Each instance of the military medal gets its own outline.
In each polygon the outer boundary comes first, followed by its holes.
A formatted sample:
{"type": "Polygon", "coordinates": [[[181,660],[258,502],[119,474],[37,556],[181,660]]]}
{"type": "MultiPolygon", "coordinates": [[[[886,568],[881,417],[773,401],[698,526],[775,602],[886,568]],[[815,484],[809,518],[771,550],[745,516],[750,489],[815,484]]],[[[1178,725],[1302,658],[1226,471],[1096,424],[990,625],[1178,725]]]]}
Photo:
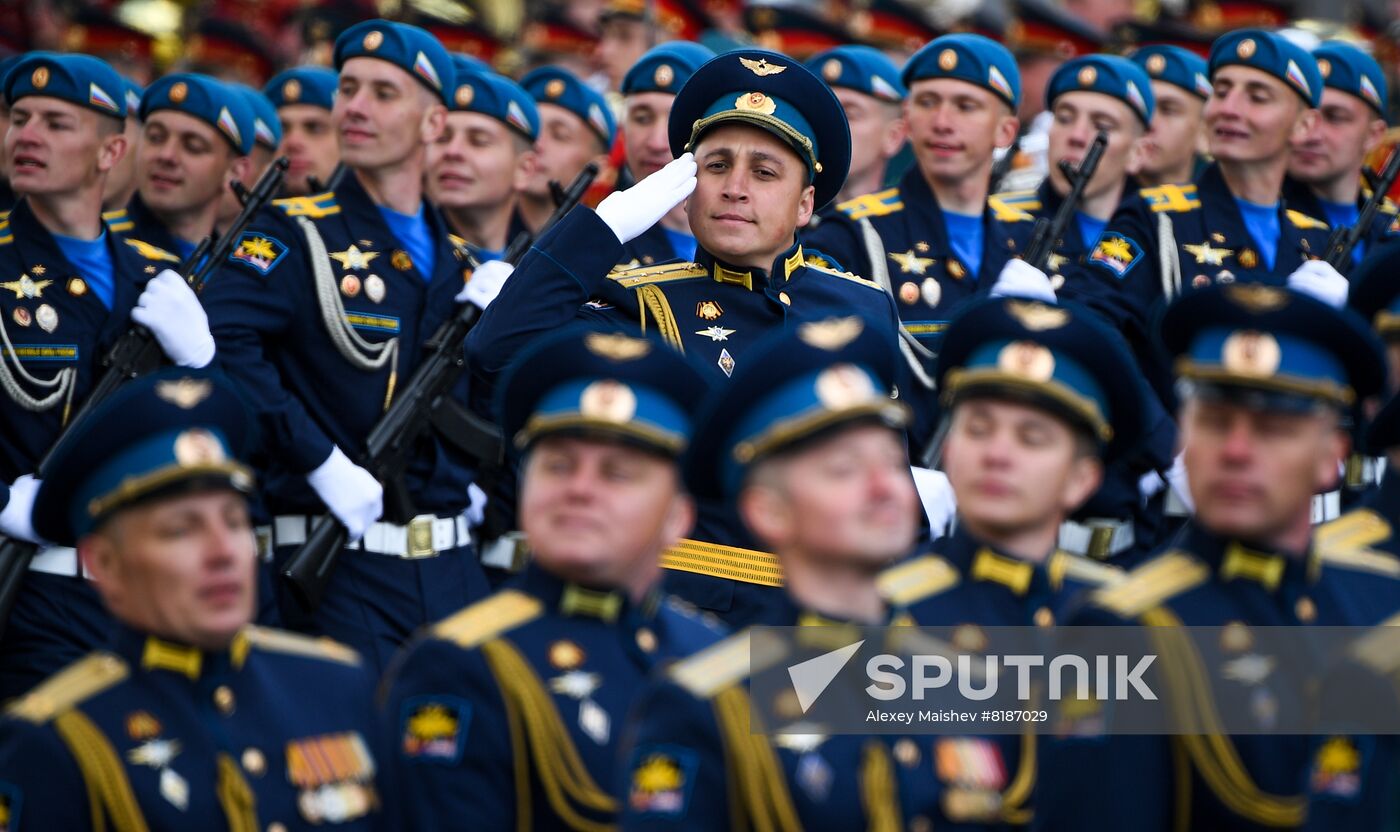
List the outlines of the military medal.
{"type": "Polygon", "coordinates": [[[187,810],[189,795],[189,786],[183,777],[170,768],[163,768],[159,780],[159,789],[163,798],[182,811],[187,810]]]}
{"type": "Polygon", "coordinates": [[[573,641],[562,639],[551,644],[548,650],[548,660],[553,667],[562,670],[574,670],[583,663],[585,656],[583,649],[573,641]]]}
{"type": "Polygon", "coordinates": [[[929,277],[922,282],[920,289],[924,302],[930,306],[937,306],[941,298],[941,286],[935,278],[929,277]]]}
{"type": "Polygon", "coordinates": [[[35,320],[39,327],[47,332],[52,332],[58,327],[59,319],[57,312],[51,305],[45,304],[41,304],[35,312],[35,320]]]}
{"type": "Polygon", "coordinates": [[[394,251],[391,257],[391,263],[394,268],[401,271],[406,271],[413,267],[413,263],[411,258],[406,251],[400,249],[394,251]]]}
{"type": "Polygon", "coordinates": [[[735,361],[726,349],[722,349],[721,353],[717,362],[721,370],[725,373],[726,377],[731,376],[735,365],[735,361]]]}
{"type": "Polygon", "coordinates": [[[1241,266],[1247,269],[1252,269],[1256,267],[1258,263],[1258,256],[1252,249],[1246,248],[1241,251],[1237,258],[1241,266]]]}
{"type": "Polygon", "coordinates": [[[599,745],[606,745],[610,735],[610,719],[607,713],[591,699],[585,699],[580,702],[579,713],[579,726],[583,732],[599,745]]]}
{"type": "Polygon", "coordinates": [[[554,693],[564,695],[579,701],[579,711],[578,724],[583,733],[599,745],[605,745],[610,735],[610,719],[606,711],[591,699],[591,695],[600,687],[602,679],[599,674],[576,670],[571,670],[551,679],[548,686],[554,693]]]}
{"type": "Polygon", "coordinates": [[[376,274],[371,274],[363,281],[363,288],[366,296],[373,302],[378,303],[382,302],[386,294],[386,286],[384,281],[376,274]]]}
{"type": "Polygon", "coordinates": [[[696,315],[703,320],[710,321],[717,320],[723,313],[722,309],[719,304],[713,301],[703,301],[697,304],[696,311],[696,315]]]}
{"type": "Polygon", "coordinates": [[[919,286],[910,280],[901,284],[899,292],[899,297],[902,302],[908,305],[914,304],[919,298],[919,286]]]}
{"type": "Polygon", "coordinates": [[[736,330],[724,328],[716,325],[703,330],[699,330],[694,333],[697,335],[709,337],[712,341],[717,342],[727,341],[728,336],[734,334],[736,330]]]}
{"type": "Polygon", "coordinates": [[[911,250],[904,252],[889,252],[887,256],[899,266],[904,273],[919,274],[925,274],[928,267],[932,266],[935,262],[933,258],[920,257],[911,250]]]}
{"type": "Polygon", "coordinates": [[[13,319],[18,326],[26,327],[30,326],[32,322],[32,315],[28,310],[22,307],[16,307],[12,313],[13,319]]]}
{"type": "Polygon", "coordinates": [[[84,280],[75,276],[69,280],[67,284],[67,289],[70,294],[76,297],[85,295],[87,291],[87,286],[84,280]]]}
{"type": "Polygon", "coordinates": [[[355,297],[360,293],[361,287],[361,282],[359,278],[353,275],[345,275],[340,282],[340,286],[342,293],[349,297],[355,297]]]}
{"type": "Polygon", "coordinates": [[[40,298],[44,289],[54,282],[50,280],[35,281],[27,274],[22,274],[19,280],[0,283],[0,288],[6,289],[15,292],[16,298],[40,298]]]}
{"type": "Polygon", "coordinates": [[[340,263],[341,267],[346,270],[362,270],[368,268],[370,262],[378,256],[379,252],[369,251],[361,251],[356,245],[351,245],[346,251],[329,253],[329,256],[340,263]]]}

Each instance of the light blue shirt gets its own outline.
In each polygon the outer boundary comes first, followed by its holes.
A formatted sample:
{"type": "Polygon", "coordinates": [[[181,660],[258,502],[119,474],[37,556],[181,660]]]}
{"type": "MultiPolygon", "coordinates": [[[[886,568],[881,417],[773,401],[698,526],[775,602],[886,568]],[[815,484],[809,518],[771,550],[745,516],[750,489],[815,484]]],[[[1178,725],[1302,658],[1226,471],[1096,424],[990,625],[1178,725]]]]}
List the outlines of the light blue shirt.
{"type": "MultiPolygon", "coordinates": [[[[1360,218],[1360,208],[1354,203],[1337,203],[1324,200],[1318,200],[1325,218],[1333,229],[1354,226],[1360,218]]],[[[1359,240],[1352,252],[1353,265],[1359,264],[1364,255],[1366,241],[1364,237],[1359,240]]]]}
{"type": "Polygon", "coordinates": [[[1280,225],[1278,204],[1262,205],[1250,202],[1236,197],[1236,201],[1249,234],[1258,247],[1263,264],[1268,270],[1273,270],[1276,258],[1278,240],[1280,235],[1280,225]]]}
{"type": "Polygon", "coordinates": [[[431,235],[424,208],[421,203],[415,216],[401,213],[382,205],[377,206],[393,234],[407,252],[425,282],[431,281],[435,268],[435,245],[431,235]]]}
{"type": "Polygon", "coordinates": [[[1107,227],[1107,221],[1098,219],[1081,212],[1076,212],[1076,217],[1084,247],[1088,250],[1092,250],[1107,227]]]}
{"type": "Polygon", "coordinates": [[[683,260],[694,260],[697,247],[697,242],[694,236],[684,232],[663,228],[673,251],[677,257],[683,260]]]}
{"type": "Polygon", "coordinates": [[[949,243],[958,260],[965,266],[972,280],[976,281],[980,269],[984,244],[984,234],[983,219],[981,215],[966,215],[944,210],[943,215],[949,243]]]}
{"type": "Polygon", "coordinates": [[[52,236],[65,257],[75,268],[102,303],[110,310],[113,306],[115,289],[113,260],[107,246],[107,233],[105,229],[96,240],[88,241],[56,234],[52,236]]]}

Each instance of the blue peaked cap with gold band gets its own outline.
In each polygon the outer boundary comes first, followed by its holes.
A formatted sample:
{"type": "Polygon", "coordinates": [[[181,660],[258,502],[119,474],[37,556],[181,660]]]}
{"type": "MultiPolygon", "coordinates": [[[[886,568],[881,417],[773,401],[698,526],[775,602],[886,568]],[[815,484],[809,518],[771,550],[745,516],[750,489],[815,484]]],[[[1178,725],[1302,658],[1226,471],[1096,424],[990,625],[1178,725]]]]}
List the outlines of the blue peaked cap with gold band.
{"type": "Polygon", "coordinates": [[[627,72],[620,87],[620,92],[624,95],[648,92],[675,94],[690,78],[697,69],[715,56],[715,52],[707,47],[690,41],[673,41],[654,47],[644,54],[627,72]]]}
{"type": "Polygon", "coordinates": [[[1148,75],[1142,67],[1128,59],[1111,55],[1090,55],[1076,58],[1064,63],[1052,74],[1047,86],[1046,97],[1047,109],[1053,109],[1054,102],[1062,95],[1073,92],[1089,92],[1098,93],[1121,101],[1128,106],[1145,127],[1149,125],[1155,110],[1155,100],[1148,75]]]}
{"type": "Polygon", "coordinates": [[[746,124],[766,131],[788,144],[807,166],[815,192],[815,209],[821,209],[835,197],[844,183],[850,165],[850,133],[844,110],[832,90],[806,67],[784,55],[766,50],[744,49],[720,54],[698,69],[677,95],[668,122],[669,143],[674,157],[695,149],[706,130],[725,124],[746,124]]]}
{"type": "Polygon", "coordinates": [[[551,104],[561,107],[577,116],[600,138],[605,148],[610,148],[616,135],[616,123],[610,107],[603,96],[585,84],[577,76],[562,68],[553,65],[533,70],[522,78],[520,84],[533,97],[537,104],[551,104]]]}
{"type": "Polygon", "coordinates": [[[450,110],[461,112],[476,112],[497,120],[532,142],[538,137],[540,126],[539,114],[534,100],[524,88],[507,78],[491,71],[475,68],[472,61],[464,56],[453,55],[456,85],[450,110]]]}
{"type": "Polygon", "coordinates": [[[408,24],[378,19],[359,23],[344,31],[335,41],[333,65],[340,71],[348,60],[358,57],[376,58],[397,66],[412,76],[437,96],[444,105],[451,106],[451,91],[454,87],[453,67],[449,53],[437,38],[422,28],[408,24]]]}
{"type": "Polygon", "coordinates": [[[245,461],[257,443],[256,418],[235,384],[218,372],[171,368],[127,382],[63,438],[47,465],[33,512],[34,528],[43,539],[69,546],[98,527],[116,511],[143,501],[195,489],[228,488],[250,494],[255,480],[245,461]]]}
{"type": "Polygon", "coordinates": [[[1256,69],[1277,78],[1302,98],[1309,108],[1316,108],[1320,104],[1323,82],[1316,61],[1310,53],[1278,34],[1260,29],[1244,29],[1230,32],[1218,38],[1212,45],[1209,62],[1211,79],[1224,66],[1239,65],[1256,69]]]}
{"type": "Polygon", "coordinates": [[[897,66],[880,50],[864,45],[843,45],[816,55],[806,62],[806,66],[833,87],[850,89],[889,103],[900,103],[907,93],[897,66]]]}
{"type": "Polygon", "coordinates": [[[148,86],[142,99],[140,116],[144,122],[152,113],[162,110],[172,110],[192,116],[209,124],[242,156],[252,152],[256,139],[255,115],[247,97],[220,81],[209,76],[192,73],[180,73],[165,76],[148,86]]]}
{"type": "Polygon", "coordinates": [[[1388,102],[1388,88],[1384,72],[1376,59],[1350,43],[1339,41],[1326,41],[1312,51],[1325,87],[1336,89],[1359,98],[1384,119],[1388,102]]]}
{"type": "Polygon", "coordinates": [[[1015,113],[1021,99],[1021,79],[1016,60],[1005,46],[984,36],[970,33],[958,33],[938,37],[918,50],[906,63],[901,78],[906,87],[911,87],[918,81],[927,79],[950,78],[963,81],[988,90],[1005,101],[1015,113]]]}
{"type": "Polygon", "coordinates": [[[750,467],[761,460],[855,422],[874,422],[902,430],[912,418],[906,405],[890,397],[901,357],[893,333],[888,325],[859,315],[799,323],[794,329],[771,332],[750,352],[751,357],[713,397],[697,420],[700,425],[682,467],[689,492],[701,500],[731,499],[740,491],[750,467]]]}
{"type": "Polygon", "coordinates": [[[1142,438],[1145,428],[1144,387],[1128,344],[1096,314],[1071,302],[1053,305],[1027,299],[997,296],[970,305],[950,323],[939,353],[936,372],[944,406],[950,408],[966,398],[983,395],[1025,401],[1055,414],[1099,441],[1107,460],[1131,451],[1142,438]]]}
{"type": "Polygon", "coordinates": [[[1346,408],[1381,391],[1387,375],[1383,346],[1361,317],[1350,309],[1337,309],[1306,294],[1285,288],[1258,284],[1231,284],[1207,287],[1184,295],[1170,306],[1161,320],[1160,338],[1174,360],[1175,374],[1201,393],[1252,391],[1259,405],[1282,410],[1307,410],[1321,403],[1346,408]]]}
{"type": "Polygon", "coordinates": [[[332,111],[338,86],[338,74],[329,68],[316,66],[303,66],[284,71],[273,77],[263,88],[263,92],[276,108],[292,105],[308,105],[332,111]]]}
{"type": "Polygon", "coordinates": [[[1209,78],[1207,61],[1184,47],[1168,44],[1154,44],[1138,48],[1128,58],[1144,69],[1150,79],[1172,84],[1199,98],[1208,99],[1213,91],[1209,78]]]}
{"type": "Polygon", "coordinates": [[[497,392],[496,414],[504,436],[522,451],[544,436],[564,433],[615,439],[673,457],[679,457],[689,442],[695,425],[695,415],[710,390],[706,376],[679,352],[656,337],[576,324],[537,339],[505,370],[497,392]]]}
{"type": "Polygon", "coordinates": [[[27,96],[46,96],[69,102],[117,119],[124,119],[127,114],[127,82],[105,61],[88,55],[35,52],[24,57],[11,66],[3,77],[5,102],[10,105],[27,96]]]}
{"type": "Polygon", "coordinates": [[[260,91],[250,86],[234,82],[225,82],[243,95],[254,115],[254,135],[256,144],[275,151],[282,141],[282,125],[274,104],[260,91]]]}

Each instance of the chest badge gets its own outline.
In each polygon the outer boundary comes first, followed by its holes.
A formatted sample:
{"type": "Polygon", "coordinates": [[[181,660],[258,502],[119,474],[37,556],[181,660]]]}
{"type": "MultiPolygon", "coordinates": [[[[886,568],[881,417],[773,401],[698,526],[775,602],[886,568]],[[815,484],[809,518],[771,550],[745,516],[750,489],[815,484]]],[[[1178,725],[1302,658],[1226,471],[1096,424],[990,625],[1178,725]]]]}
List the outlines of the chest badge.
{"type": "Polygon", "coordinates": [[[369,251],[363,251],[353,244],[344,251],[329,253],[330,257],[340,263],[341,267],[346,270],[360,270],[368,268],[370,262],[379,256],[379,252],[369,251]]]}
{"type": "Polygon", "coordinates": [[[736,332],[736,330],[723,328],[717,325],[703,330],[696,331],[695,334],[701,336],[707,336],[714,342],[718,342],[727,341],[728,337],[736,332]]]}
{"type": "Polygon", "coordinates": [[[888,253],[888,257],[901,268],[902,272],[914,274],[925,274],[928,268],[934,264],[934,258],[919,257],[912,249],[903,253],[895,252],[888,253]]]}
{"type": "Polygon", "coordinates": [[[711,301],[702,301],[697,304],[696,311],[696,315],[703,320],[710,321],[716,320],[723,315],[723,310],[717,302],[711,301]]]}
{"type": "Polygon", "coordinates": [[[15,292],[16,298],[41,298],[44,290],[53,283],[53,280],[45,280],[35,281],[28,274],[24,274],[18,280],[0,283],[0,288],[15,292]]]}
{"type": "Polygon", "coordinates": [[[1225,257],[1232,255],[1235,251],[1224,248],[1215,248],[1208,242],[1199,245],[1185,244],[1181,247],[1195,257],[1198,264],[1221,266],[1225,257]]]}

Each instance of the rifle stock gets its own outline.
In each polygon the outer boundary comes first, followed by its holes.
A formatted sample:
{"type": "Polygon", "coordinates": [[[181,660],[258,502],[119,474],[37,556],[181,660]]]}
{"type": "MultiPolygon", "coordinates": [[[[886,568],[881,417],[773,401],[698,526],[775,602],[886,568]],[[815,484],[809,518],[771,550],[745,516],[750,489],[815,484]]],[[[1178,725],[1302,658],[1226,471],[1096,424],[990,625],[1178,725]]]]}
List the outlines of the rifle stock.
{"type": "Polygon", "coordinates": [[[1045,270],[1056,243],[1065,233],[1073,219],[1084,190],[1097,169],[1108,140],[1106,132],[1100,130],[1080,164],[1072,171],[1067,163],[1062,162],[1061,168],[1072,187],[1052,219],[1043,216],[1037,221],[1031,241],[1024,254],[1025,261],[1041,270],[1045,270]]]}
{"type": "MultiPolygon", "coordinates": [[[[97,406],[126,381],[155,369],[164,355],[153,334],[145,327],[134,325],[116,341],[100,363],[101,374],[78,411],[36,466],[39,479],[43,478],[54,450],[68,433],[88,419],[97,406]]],[[[228,258],[236,241],[258,210],[277,194],[288,165],[287,157],[280,157],[263,174],[252,190],[240,196],[244,206],[224,235],[205,237],[179,270],[196,294],[201,290],[215,264],[228,258]]],[[[6,538],[0,544],[0,636],[4,629],[17,598],[24,575],[41,546],[28,541],[6,538]]]]}
{"type": "Polygon", "coordinates": [[[1392,152],[1379,176],[1363,168],[1363,175],[1372,189],[1371,195],[1363,206],[1354,225],[1336,228],[1329,237],[1325,261],[1340,273],[1350,269],[1352,252],[1368,231],[1386,198],[1387,193],[1400,175],[1400,150],[1392,152]]]}
{"type": "MultiPolygon", "coordinates": [[[[414,514],[401,480],[414,441],[433,425],[435,412],[445,408],[450,389],[466,368],[462,345],[483,311],[471,304],[463,304],[457,314],[442,324],[425,346],[425,357],[393,403],[367,437],[363,463],[386,487],[386,495],[394,495],[395,513],[404,519],[414,514]]],[[[306,541],[293,553],[279,575],[305,611],[314,611],[319,605],[339,557],[349,538],[344,527],[330,514],[319,517],[306,541]]],[[[580,202],[599,171],[597,163],[589,163],[564,192],[564,199],[539,231],[542,235],[580,202]]],[[[516,266],[534,240],[523,233],[512,242],[503,259],[516,266]]],[[[485,448],[479,437],[453,446],[485,448]]],[[[501,451],[500,438],[493,434],[491,446],[498,461],[501,451]]],[[[454,424],[475,424],[464,420],[454,424]]]]}

